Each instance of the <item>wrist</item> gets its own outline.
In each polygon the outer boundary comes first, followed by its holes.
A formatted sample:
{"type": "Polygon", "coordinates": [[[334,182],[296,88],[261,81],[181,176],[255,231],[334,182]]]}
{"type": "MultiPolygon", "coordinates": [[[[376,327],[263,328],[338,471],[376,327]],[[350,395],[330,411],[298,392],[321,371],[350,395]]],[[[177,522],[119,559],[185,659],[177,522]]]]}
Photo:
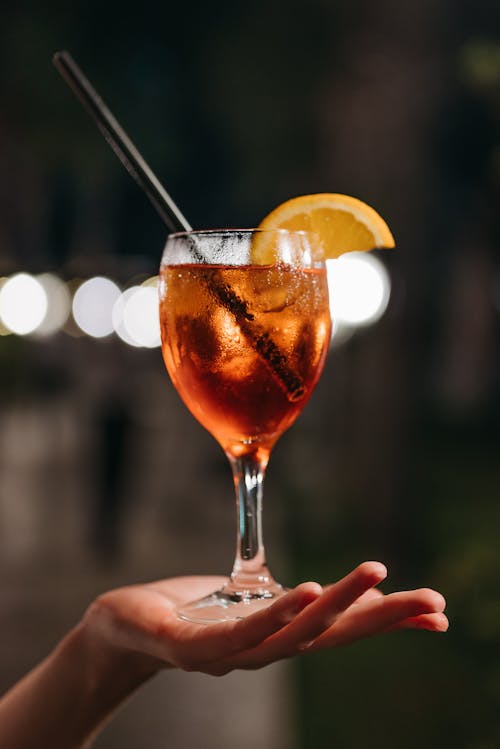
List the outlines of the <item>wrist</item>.
{"type": "MultiPolygon", "coordinates": [[[[72,703],[67,705],[71,715],[71,738],[78,743],[94,735],[107,721],[111,716],[140,686],[151,678],[161,667],[161,663],[152,658],[116,645],[100,632],[90,617],[86,616],[60,643],[52,655],[54,661],[66,674],[65,681],[72,703]]],[[[66,746],[63,740],[62,746],[66,746]]]]}
{"type": "Polygon", "coordinates": [[[70,632],[61,645],[72,652],[81,665],[82,685],[87,698],[110,703],[119,703],[158,672],[164,665],[157,659],[142,652],[136,651],[120,643],[119,632],[108,631],[101,626],[101,622],[95,620],[91,613],[87,613],[79,624],[70,632]]]}

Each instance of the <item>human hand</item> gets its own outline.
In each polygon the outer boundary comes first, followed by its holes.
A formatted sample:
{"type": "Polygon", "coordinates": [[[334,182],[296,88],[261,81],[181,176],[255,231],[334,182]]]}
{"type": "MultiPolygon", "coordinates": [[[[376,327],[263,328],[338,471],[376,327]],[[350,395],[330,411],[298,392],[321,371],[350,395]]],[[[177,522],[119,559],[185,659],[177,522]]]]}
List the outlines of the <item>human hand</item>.
{"type": "Polygon", "coordinates": [[[92,639],[125,658],[129,654],[131,663],[149,673],[170,667],[222,676],[233,669],[257,669],[278,660],[299,654],[347,644],[372,635],[395,629],[418,628],[445,632],[449,622],[444,614],[445,600],[438,592],[428,589],[399,592],[384,595],[374,588],[387,576],[386,568],[378,562],[365,562],[339,581],[324,588],[313,582],[303,583],[285,594],[270,606],[242,620],[222,622],[208,625],[186,622],[179,619],[175,610],[178,605],[204,596],[223,585],[226,578],[203,576],[173,578],[149,584],[118,589],[100,596],[86,614],[83,624],[92,639]]]}
{"type": "Polygon", "coordinates": [[[412,627],[444,632],[448,623],[443,611],[445,603],[440,593],[426,589],[384,595],[374,587],[386,577],[386,568],[378,562],[365,562],[339,581],[324,588],[313,582],[303,583],[279,598],[272,605],[241,620],[205,625],[181,621],[176,614],[177,605],[202,597],[224,584],[225,579],[217,577],[181,577],[150,584],[126,587],[103,594],[90,606],[83,619],[56,647],[51,654],[11,689],[0,701],[0,745],[20,749],[35,749],[40,746],[63,749],[87,746],[121,703],[136,689],[161,668],[173,667],[221,676],[235,669],[256,669],[287,657],[339,646],[392,629],[412,627]]]}

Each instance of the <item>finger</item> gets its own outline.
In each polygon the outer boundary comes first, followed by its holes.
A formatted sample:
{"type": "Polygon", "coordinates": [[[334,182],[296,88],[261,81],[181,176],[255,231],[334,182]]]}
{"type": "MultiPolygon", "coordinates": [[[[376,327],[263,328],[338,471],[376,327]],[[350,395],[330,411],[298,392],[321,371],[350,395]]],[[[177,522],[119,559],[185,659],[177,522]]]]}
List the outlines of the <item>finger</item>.
{"type": "Polygon", "coordinates": [[[311,647],[314,651],[327,647],[334,647],[347,644],[368,636],[390,629],[408,618],[417,617],[423,614],[442,613],[445,607],[445,601],[442,595],[435,591],[428,589],[399,592],[387,595],[382,598],[357,607],[353,607],[342,616],[335,625],[315,640],[311,647]]]}
{"type": "Polygon", "coordinates": [[[387,572],[385,566],[376,562],[367,562],[360,565],[347,576],[327,589],[316,601],[312,603],[285,628],[269,639],[238,658],[232,660],[233,667],[246,668],[255,668],[295,654],[303,650],[323,632],[329,628],[339,615],[370,588],[383,580],[387,572]]]}
{"type": "Polygon", "coordinates": [[[197,667],[224,660],[245,650],[252,648],[290,623],[304,608],[308,606],[322,594],[322,587],[316,583],[311,582],[301,584],[281,597],[274,603],[242,620],[222,622],[209,625],[199,625],[170,620],[165,623],[164,634],[169,646],[174,636],[176,641],[177,660],[185,667],[196,663],[197,667]]]}
{"type": "Polygon", "coordinates": [[[356,606],[363,605],[370,601],[374,600],[378,600],[384,597],[384,595],[379,589],[375,588],[371,588],[364,593],[357,599],[353,602],[352,606],[356,606]]]}
{"type": "Polygon", "coordinates": [[[408,618],[403,620],[388,628],[386,631],[390,631],[402,629],[423,629],[435,632],[446,632],[449,627],[449,621],[444,613],[430,613],[408,618]]]}
{"type": "Polygon", "coordinates": [[[374,586],[381,582],[386,577],[387,571],[385,566],[377,562],[365,562],[359,566],[345,577],[329,587],[318,600],[307,611],[303,612],[281,637],[281,647],[285,650],[289,647],[301,649],[314,639],[327,628],[347,609],[374,586]]]}
{"type": "Polygon", "coordinates": [[[232,635],[233,644],[235,652],[254,647],[287,625],[306,608],[308,607],[322,595],[322,587],[317,583],[310,582],[301,584],[281,597],[272,605],[259,611],[244,619],[234,623],[232,635]]]}

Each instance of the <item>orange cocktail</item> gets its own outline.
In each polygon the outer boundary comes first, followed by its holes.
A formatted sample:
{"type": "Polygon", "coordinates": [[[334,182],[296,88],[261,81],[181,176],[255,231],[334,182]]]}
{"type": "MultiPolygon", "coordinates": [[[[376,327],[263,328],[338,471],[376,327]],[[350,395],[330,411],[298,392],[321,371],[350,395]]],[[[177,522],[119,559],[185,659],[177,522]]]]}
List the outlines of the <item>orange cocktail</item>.
{"type": "Polygon", "coordinates": [[[160,307],[164,359],[173,382],[189,410],[232,456],[238,457],[258,449],[268,452],[281,434],[292,424],[309,398],[319,377],[329,342],[330,324],[325,268],[296,268],[286,265],[233,267],[187,264],[162,267],[161,281],[165,288],[160,307]],[[258,340],[272,340],[291,376],[296,379],[297,389],[291,394],[273,364],[259,351],[258,340]],[[237,297],[246,301],[246,317],[241,317],[213,292],[214,283],[221,288],[230,288],[237,297]]]}
{"type": "Polygon", "coordinates": [[[325,264],[312,236],[304,232],[242,230],[179,233],[168,238],[160,270],[160,315],[163,356],[174,385],[190,411],[222,446],[232,466],[237,499],[237,553],[232,573],[226,585],[206,598],[183,607],[178,614],[189,621],[209,622],[243,617],[266,605],[283,592],[282,586],[275,582],[266,565],[262,535],[262,486],[270,450],[283,431],[291,425],[307,402],[320,375],[329,345],[331,331],[325,264]]]}

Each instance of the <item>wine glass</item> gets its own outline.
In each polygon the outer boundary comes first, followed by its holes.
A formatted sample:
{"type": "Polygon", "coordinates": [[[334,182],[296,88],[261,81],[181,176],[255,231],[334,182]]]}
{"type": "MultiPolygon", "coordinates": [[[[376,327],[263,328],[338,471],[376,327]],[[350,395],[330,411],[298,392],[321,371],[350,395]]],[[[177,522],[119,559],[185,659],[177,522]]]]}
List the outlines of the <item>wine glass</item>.
{"type": "Polygon", "coordinates": [[[184,620],[207,623],[241,618],[273,602],[285,589],[273,579],[266,563],[262,531],[263,481],[271,449],[279,437],[295,420],[308,400],[319,378],[329,345],[331,329],[326,272],[318,242],[313,234],[298,231],[249,229],[193,231],[173,234],[168,237],[160,268],[160,316],[163,357],[174,386],[190,411],[221,445],[232,467],[237,503],[237,546],[233,570],[226,584],[209,596],[181,607],[177,614],[184,620]]]}

